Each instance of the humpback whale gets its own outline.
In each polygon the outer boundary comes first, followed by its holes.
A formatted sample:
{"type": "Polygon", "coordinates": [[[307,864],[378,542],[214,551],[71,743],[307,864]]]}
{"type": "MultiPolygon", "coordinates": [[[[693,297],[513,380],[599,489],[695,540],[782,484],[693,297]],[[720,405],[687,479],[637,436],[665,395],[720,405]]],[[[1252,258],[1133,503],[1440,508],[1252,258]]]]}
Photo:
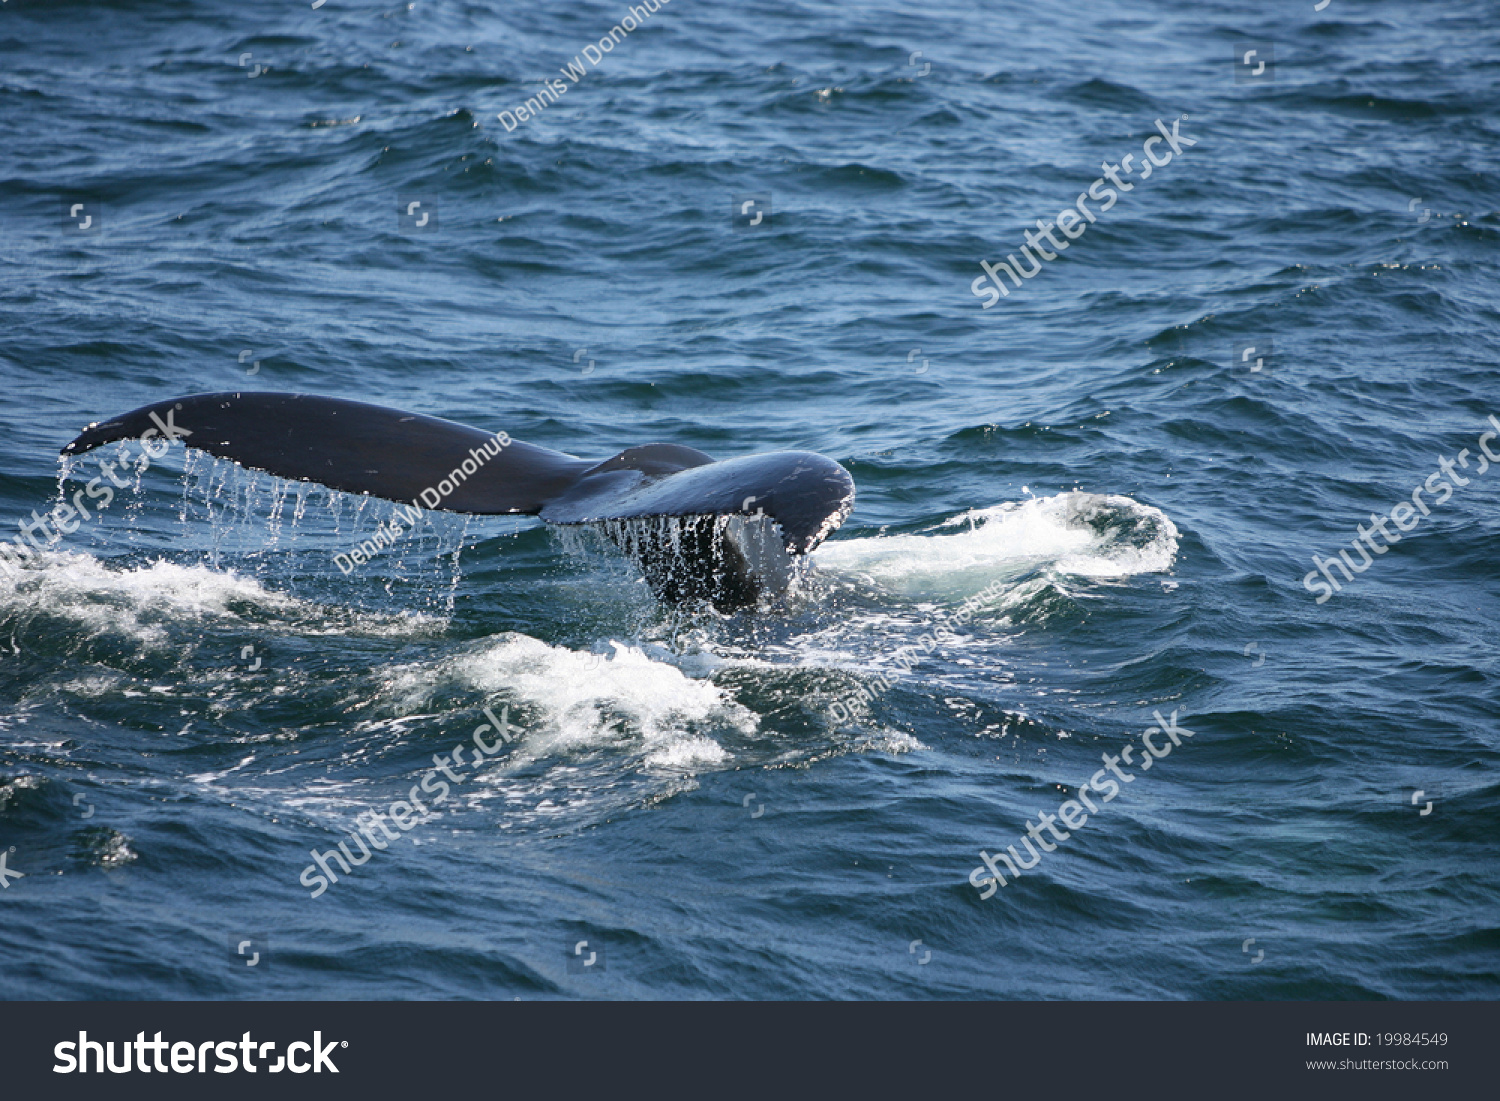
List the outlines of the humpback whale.
{"type": "Polygon", "coordinates": [[[73,457],[120,439],[175,440],[248,468],[349,492],[459,513],[535,515],[551,525],[594,525],[636,561],[658,598],[675,604],[705,599],[721,612],[745,608],[786,589],[800,560],[838,528],[853,508],[854,484],[848,470],[826,456],[806,451],[770,452],[717,461],[692,447],[660,442],[631,447],[602,461],[582,458],[454,422],[361,402],[302,394],[239,391],[192,395],[158,402],[89,426],[60,452],[73,457]]]}

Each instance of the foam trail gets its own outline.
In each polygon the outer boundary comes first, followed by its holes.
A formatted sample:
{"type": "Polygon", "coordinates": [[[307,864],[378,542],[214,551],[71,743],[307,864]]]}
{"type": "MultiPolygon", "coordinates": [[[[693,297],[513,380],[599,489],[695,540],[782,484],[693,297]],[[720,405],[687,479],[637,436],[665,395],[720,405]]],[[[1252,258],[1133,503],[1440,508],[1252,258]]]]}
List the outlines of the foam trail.
{"type": "Polygon", "coordinates": [[[833,541],[815,551],[815,560],[821,568],[863,575],[886,587],[902,591],[952,595],[977,592],[990,581],[1040,571],[1081,577],[1116,578],[1171,569],[1178,549],[1178,531],[1170,519],[1158,509],[1123,496],[1070,492],[968,511],[924,533],[833,541]],[[949,535],[942,530],[963,528],[949,535]]]}

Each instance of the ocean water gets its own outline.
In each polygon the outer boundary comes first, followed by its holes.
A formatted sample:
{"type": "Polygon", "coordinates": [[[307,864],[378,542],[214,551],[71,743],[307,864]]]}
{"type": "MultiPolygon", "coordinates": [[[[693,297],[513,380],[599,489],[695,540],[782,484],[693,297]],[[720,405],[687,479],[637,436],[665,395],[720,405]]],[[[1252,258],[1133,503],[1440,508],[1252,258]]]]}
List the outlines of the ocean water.
{"type": "Polygon", "coordinates": [[[0,583],[0,995],[9,998],[1494,998],[1500,991],[1499,475],[1480,454],[1496,386],[1500,5],[1471,2],[977,4],[668,2],[591,61],[627,3],[10,0],[0,13],[0,520],[6,533],[98,474],[99,451],[62,471],[56,453],[89,422],[173,395],[233,389],[315,392],[446,417],[589,458],[660,440],[723,456],[816,449],[853,472],[857,507],[789,599],[733,616],[657,605],[631,566],[589,536],[522,518],[438,517],[347,576],[332,559],[389,517],[393,506],[249,473],[178,446],[154,461],[129,447],[116,496],[30,564],[0,583]],[[971,286],[1129,154],[1134,182],[1032,277],[984,297],[971,286]],[[351,841],[356,818],[414,796],[431,811],[312,898],[311,855],[351,841]],[[435,800],[437,770],[489,707],[517,732],[435,800]],[[1344,547],[1359,572],[1323,601],[1312,561],[1344,547]],[[1029,853],[1037,863],[999,887],[980,854],[1029,853]],[[1144,177],[1145,140],[1176,126],[1179,150],[1144,177]],[[1093,797],[1085,823],[1045,833],[1038,816],[1093,797]],[[1176,727],[1147,770],[1141,738],[1158,714],[1176,727]],[[1404,500],[1364,565],[1350,543],[1404,500]]]}

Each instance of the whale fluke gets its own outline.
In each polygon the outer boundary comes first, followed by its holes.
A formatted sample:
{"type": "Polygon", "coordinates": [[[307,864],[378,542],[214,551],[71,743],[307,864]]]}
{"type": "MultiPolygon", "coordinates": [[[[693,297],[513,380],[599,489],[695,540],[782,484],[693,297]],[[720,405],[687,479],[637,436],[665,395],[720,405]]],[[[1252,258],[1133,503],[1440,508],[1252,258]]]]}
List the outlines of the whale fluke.
{"type": "Polygon", "coordinates": [[[450,421],[359,402],[302,394],[228,392],[188,396],[155,403],[88,427],[61,452],[72,457],[114,441],[139,438],[174,439],[247,468],[432,509],[473,514],[529,514],[554,524],[596,524],[637,559],[658,595],[667,600],[708,599],[723,611],[742,606],[786,585],[788,559],[809,553],[841,524],[853,507],[854,487],[849,473],[836,461],[810,451],[773,452],[720,461],[690,447],[659,442],[630,448],[602,461],[585,459],[450,421]]]}

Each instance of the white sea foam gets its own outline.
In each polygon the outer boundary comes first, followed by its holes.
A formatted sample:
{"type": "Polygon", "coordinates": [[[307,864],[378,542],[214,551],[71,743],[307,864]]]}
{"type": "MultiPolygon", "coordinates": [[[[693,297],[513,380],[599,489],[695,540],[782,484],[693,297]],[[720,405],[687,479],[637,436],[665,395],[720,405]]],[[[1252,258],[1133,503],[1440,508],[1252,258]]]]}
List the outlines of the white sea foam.
{"type": "Polygon", "coordinates": [[[296,619],[298,633],[312,635],[353,631],[363,634],[397,635],[426,630],[442,624],[437,618],[413,613],[388,614],[358,613],[352,616],[343,609],[327,609],[265,587],[256,577],[205,565],[181,565],[162,560],[123,568],[83,552],[49,551],[38,554],[35,565],[10,573],[0,572],[0,616],[50,614],[72,622],[90,634],[121,634],[150,649],[168,645],[171,627],[184,621],[237,620],[247,607],[269,616],[296,619]]]}
{"type": "Polygon", "coordinates": [[[555,646],[516,632],[492,639],[480,649],[443,662],[437,667],[408,668],[399,673],[391,686],[406,707],[421,707],[443,681],[454,682],[480,696],[504,698],[514,710],[526,715],[523,750],[533,756],[612,744],[635,745],[644,752],[647,765],[681,769],[727,761],[730,754],[711,737],[713,729],[727,727],[744,734],[754,734],[758,717],[711,681],[690,677],[675,665],[651,656],[641,648],[612,641],[613,655],[607,656],[555,646]]]}
{"type": "Polygon", "coordinates": [[[1042,569],[1055,574],[1088,577],[1120,577],[1171,569],[1178,547],[1178,530],[1162,511],[1123,496],[1071,492],[967,511],[924,533],[839,540],[824,545],[814,554],[819,567],[866,576],[885,586],[904,591],[927,591],[949,595],[981,589],[988,581],[1042,569]]]}

